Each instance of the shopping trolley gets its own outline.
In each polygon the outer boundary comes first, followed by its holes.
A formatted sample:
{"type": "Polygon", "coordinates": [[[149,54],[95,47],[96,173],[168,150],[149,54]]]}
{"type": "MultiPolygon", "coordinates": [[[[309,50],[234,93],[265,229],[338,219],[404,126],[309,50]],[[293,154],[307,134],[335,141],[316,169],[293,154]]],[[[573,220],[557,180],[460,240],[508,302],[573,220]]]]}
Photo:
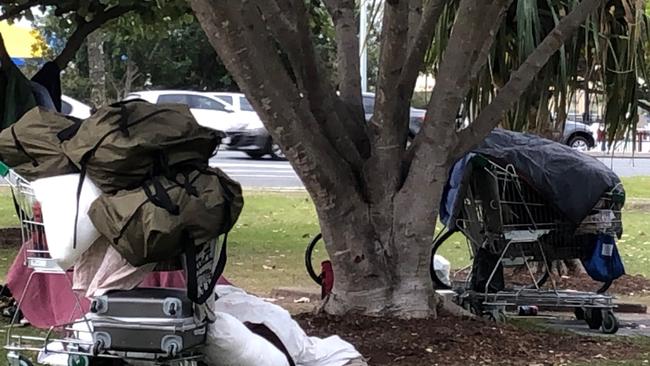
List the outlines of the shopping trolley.
{"type": "Polygon", "coordinates": [[[563,290],[558,289],[550,273],[551,263],[555,261],[587,258],[593,251],[595,235],[602,234],[620,237],[622,230],[621,211],[624,200],[624,193],[620,186],[602,196],[585,220],[576,226],[568,220],[521,176],[512,165],[501,165],[482,155],[477,155],[470,160],[469,176],[459,191],[457,201],[458,212],[449,230],[440,233],[434,241],[431,260],[441,245],[457,230],[467,239],[472,264],[462,271],[467,274],[465,279],[456,281],[450,286],[441,281],[431,269],[431,275],[438,288],[453,289],[456,293],[457,302],[471,312],[497,321],[505,319],[505,308],[531,305],[559,308],[573,308],[578,319],[585,320],[591,329],[600,329],[605,333],[615,333],[618,329],[618,320],[613,311],[616,307],[611,296],[604,294],[612,282],[605,283],[600,290],[594,292],[563,290]],[[506,266],[523,268],[529,283],[506,287],[504,273],[506,266]]]}
{"type": "MultiPolygon", "coordinates": [[[[161,346],[161,353],[121,352],[111,350],[109,345],[93,331],[93,318],[83,315],[79,320],[70,319],[69,323],[56,327],[50,327],[45,336],[39,337],[16,334],[19,323],[18,310],[7,329],[6,348],[9,366],[31,366],[32,363],[28,357],[30,353],[53,354],[68,354],[68,365],[87,366],[93,358],[102,358],[144,362],[148,364],[176,366],[197,366],[202,358],[200,351],[195,348],[178,352],[178,344],[171,342],[161,346]]],[[[64,276],[70,284],[70,292],[75,295],[76,302],[74,314],[77,310],[83,314],[81,300],[73,290],[72,282],[67,271],[62,270],[50,256],[39,204],[30,183],[0,161],[0,183],[3,179],[9,186],[13,195],[17,213],[21,226],[21,234],[23,247],[22,256],[23,264],[32,270],[24,289],[17,300],[19,310],[34,276],[64,276]]],[[[160,323],[160,327],[169,326],[160,323]]],[[[119,318],[112,321],[120,322],[119,318]]],[[[153,326],[149,322],[148,327],[153,326]]]]}

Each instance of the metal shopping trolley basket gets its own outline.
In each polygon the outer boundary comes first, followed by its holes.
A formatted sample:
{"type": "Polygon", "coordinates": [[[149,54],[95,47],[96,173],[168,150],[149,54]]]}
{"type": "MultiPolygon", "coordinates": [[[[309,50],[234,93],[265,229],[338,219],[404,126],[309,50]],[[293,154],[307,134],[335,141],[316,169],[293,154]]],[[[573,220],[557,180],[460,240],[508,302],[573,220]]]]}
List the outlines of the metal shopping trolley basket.
{"type": "Polygon", "coordinates": [[[594,292],[559,290],[550,273],[551,263],[558,260],[585,259],[593,253],[595,243],[600,234],[618,238],[622,233],[621,211],[624,201],[624,193],[620,183],[603,193],[581,221],[576,223],[536,188],[534,183],[520,175],[514,165],[499,163],[487,156],[476,154],[468,157],[464,162],[464,171],[455,188],[454,202],[447,206],[447,230],[442,232],[433,243],[432,258],[443,243],[455,232],[460,232],[467,240],[472,264],[464,270],[466,278],[451,284],[443,283],[431,269],[432,278],[439,288],[452,288],[456,293],[457,302],[474,313],[496,320],[503,320],[505,308],[532,305],[547,307],[566,307],[575,309],[577,316],[585,320],[592,330],[601,328],[604,333],[615,333],[618,329],[618,321],[614,312],[615,306],[610,295],[603,294],[612,283],[608,280],[599,291],[594,292]],[[509,267],[518,267],[523,270],[527,283],[507,285],[504,273],[509,267]]]}
{"type": "MultiPolygon", "coordinates": [[[[51,327],[43,337],[21,335],[18,329],[19,323],[16,315],[8,327],[5,349],[8,353],[8,365],[13,366],[29,366],[33,364],[28,357],[34,353],[67,355],[69,365],[88,365],[93,358],[102,358],[144,362],[148,364],[178,366],[196,366],[202,357],[196,346],[205,343],[206,323],[194,319],[194,305],[181,295],[164,289],[145,289],[117,293],[94,299],[91,306],[91,314],[57,327],[51,327]],[[123,311],[146,312],[137,308],[151,306],[152,302],[160,302],[161,312],[159,320],[133,320],[126,317],[123,311]],[[162,341],[154,338],[159,331],[164,331],[171,335],[163,337],[162,341]],[[147,352],[133,346],[139,344],[146,345],[147,352]]],[[[18,297],[18,309],[25,299],[25,295],[35,276],[63,276],[68,279],[70,290],[76,300],[76,310],[82,310],[81,301],[72,288],[72,283],[67,272],[60,269],[54,260],[50,257],[40,208],[30,183],[0,161],[0,180],[8,183],[13,195],[17,213],[20,220],[23,245],[23,264],[32,270],[23,292],[18,297]]]]}

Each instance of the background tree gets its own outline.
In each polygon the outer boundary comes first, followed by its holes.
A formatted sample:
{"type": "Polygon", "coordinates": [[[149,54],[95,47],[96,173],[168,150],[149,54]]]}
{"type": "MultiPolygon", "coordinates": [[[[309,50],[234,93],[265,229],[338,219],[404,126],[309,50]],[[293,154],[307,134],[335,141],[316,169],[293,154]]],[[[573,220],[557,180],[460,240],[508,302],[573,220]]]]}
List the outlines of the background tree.
{"type": "MultiPolygon", "coordinates": [[[[121,99],[131,91],[146,89],[237,90],[236,85],[210,45],[202,29],[186,3],[175,1],[144,2],[138,6],[128,1],[114,2],[113,6],[131,7],[132,10],[104,24],[101,31],[104,51],[106,96],[108,101],[121,99]]],[[[35,17],[34,24],[47,41],[48,48],[42,50],[50,60],[64,53],[65,48],[70,48],[69,41],[75,39],[78,27],[76,23],[81,7],[75,9],[71,6],[67,12],[58,7],[46,6],[43,15],[35,17]]],[[[63,90],[70,96],[89,102],[91,93],[88,48],[82,41],[79,50],[68,62],[62,76],[63,90]]],[[[333,41],[333,26],[323,6],[317,1],[310,6],[310,26],[317,51],[332,72],[335,68],[335,45],[333,41]]],[[[12,12],[10,5],[4,4],[8,11],[15,15],[12,19],[24,16],[31,18],[31,9],[23,12],[12,12]]],[[[47,4],[46,0],[37,2],[47,4]]],[[[0,0],[0,6],[6,2],[0,0]]]]}
{"type": "MultiPolygon", "coordinates": [[[[505,128],[520,131],[529,131],[551,138],[559,139],[562,135],[569,110],[577,104],[576,96],[581,92],[584,96],[580,106],[587,109],[585,115],[571,116],[591,123],[589,109],[594,110],[597,98],[603,120],[613,140],[614,135],[633,131],[626,128],[633,126],[641,90],[646,89],[647,47],[650,37],[644,1],[617,1],[605,1],[600,11],[591,15],[578,33],[557,52],[541,70],[534,86],[526,90],[500,125],[505,128]]],[[[544,37],[559,21],[560,16],[569,12],[576,6],[577,1],[518,0],[509,10],[497,34],[494,46],[489,55],[488,64],[475,80],[465,102],[464,116],[470,123],[477,118],[484,106],[489,103],[511,75],[541,43],[544,37]]],[[[436,70],[442,59],[442,50],[435,43],[446,44],[459,1],[451,1],[445,9],[443,15],[444,20],[437,29],[434,45],[427,55],[426,67],[436,70]]]]}

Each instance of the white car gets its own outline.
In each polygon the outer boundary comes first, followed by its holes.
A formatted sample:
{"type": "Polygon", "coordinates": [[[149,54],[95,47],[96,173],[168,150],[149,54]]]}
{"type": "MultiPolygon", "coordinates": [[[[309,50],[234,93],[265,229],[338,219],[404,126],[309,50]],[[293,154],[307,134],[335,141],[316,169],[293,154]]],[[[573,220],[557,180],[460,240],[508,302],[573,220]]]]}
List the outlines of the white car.
{"type": "Polygon", "coordinates": [[[174,103],[187,105],[195,118],[200,125],[209,128],[225,132],[240,129],[245,125],[235,114],[232,106],[208,94],[201,92],[174,90],[163,90],[159,91],[142,91],[131,93],[124,100],[141,99],[155,104],[168,103],[174,103]]]}
{"type": "Polygon", "coordinates": [[[252,158],[257,159],[267,155],[274,159],[283,160],[285,157],[278,144],[274,143],[263,123],[244,94],[240,93],[220,92],[213,92],[209,94],[231,105],[239,120],[243,122],[242,128],[232,130],[228,132],[227,148],[231,150],[244,152],[252,158]]]}
{"type": "Polygon", "coordinates": [[[62,107],[61,112],[66,115],[83,120],[89,118],[92,113],[92,108],[85,104],[77,100],[62,94],[62,107]]]}
{"type": "Polygon", "coordinates": [[[231,106],[237,118],[243,124],[243,130],[256,130],[264,127],[263,123],[246,97],[243,93],[219,92],[207,93],[231,106]]]}
{"type": "Polygon", "coordinates": [[[232,106],[235,112],[251,112],[255,113],[254,109],[243,93],[221,92],[213,92],[207,93],[215,97],[232,106]]]}

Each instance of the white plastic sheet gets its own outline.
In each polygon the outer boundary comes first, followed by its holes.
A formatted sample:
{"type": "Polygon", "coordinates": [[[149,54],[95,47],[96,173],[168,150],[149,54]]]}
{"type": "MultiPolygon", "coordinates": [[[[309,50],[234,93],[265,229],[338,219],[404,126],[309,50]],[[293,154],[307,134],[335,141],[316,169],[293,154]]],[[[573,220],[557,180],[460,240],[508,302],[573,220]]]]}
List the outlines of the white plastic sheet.
{"type": "Polygon", "coordinates": [[[352,360],[362,357],[352,345],[337,336],[322,339],[314,337],[308,337],[299,325],[291,317],[290,313],[277,305],[265,301],[260,298],[247,294],[243,290],[230,286],[216,286],[215,291],[219,298],[215,303],[215,311],[230,314],[243,323],[248,322],[265,325],[276,334],[288,351],[297,366],[344,366],[352,360]]]}
{"type": "Polygon", "coordinates": [[[89,179],[85,178],[79,201],[79,215],[77,223],[77,237],[76,248],[74,244],[75,220],[77,205],[77,192],[80,174],[71,174],[35,180],[32,185],[37,199],[41,205],[47,241],[51,256],[62,269],[66,270],[73,266],[75,262],[93,243],[100,235],[93,225],[87,213],[92,202],[102,193],[89,179]]]}
{"type": "Polygon", "coordinates": [[[215,320],[209,327],[207,338],[207,345],[204,349],[205,362],[210,366],[289,366],[289,363],[285,355],[277,348],[265,339],[253,333],[241,322],[229,314],[216,312],[215,316],[215,320]]]}

